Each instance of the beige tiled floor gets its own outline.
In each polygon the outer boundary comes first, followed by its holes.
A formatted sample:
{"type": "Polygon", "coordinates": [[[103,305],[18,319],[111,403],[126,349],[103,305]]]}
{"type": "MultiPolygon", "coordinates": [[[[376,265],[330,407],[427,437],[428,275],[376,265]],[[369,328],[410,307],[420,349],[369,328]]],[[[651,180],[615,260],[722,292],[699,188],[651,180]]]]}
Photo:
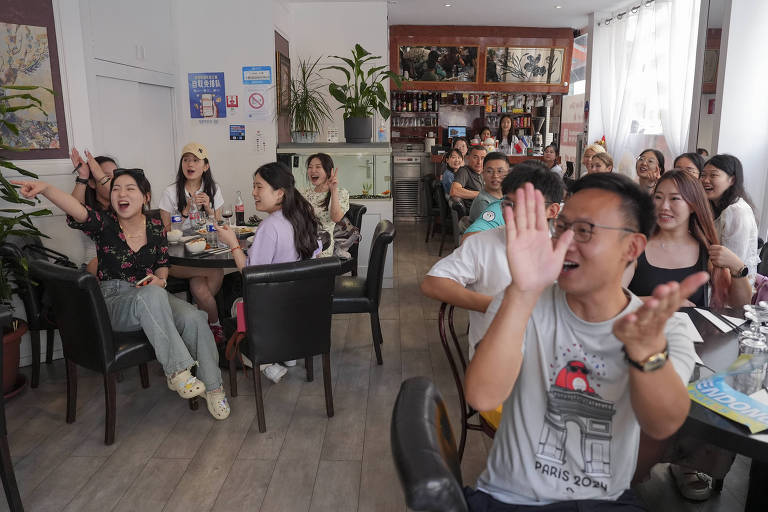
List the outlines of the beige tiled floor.
{"type": "MultiPolygon", "coordinates": [[[[420,295],[418,282],[437,258],[438,238],[424,244],[424,226],[400,223],[394,245],[396,288],[383,291],[382,317],[384,366],[376,366],[372,351],[369,321],[366,315],[342,315],[334,317],[332,367],[336,415],[331,420],[325,417],[320,361],[316,361],[315,383],[305,383],[302,365],[293,368],[278,386],[265,381],[266,434],[258,433],[250,381],[240,375],[239,396],[231,400],[233,412],[229,420],[216,423],[204,409],[193,411],[164,385],[159,366],[151,367],[151,389],[140,389],[138,372],[129,372],[119,385],[117,439],[112,447],[103,446],[103,395],[101,378],[81,369],[77,423],[65,424],[65,377],[62,362],[43,367],[41,387],[27,390],[7,404],[9,441],[26,511],[44,511],[206,511],[403,511],[407,510],[390,454],[389,431],[391,411],[401,380],[423,374],[436,381],[453,415],[454,427],[459,423],[456,391],[436,331],[438,304],[420,295]]],[[[741,510],[745,499],[748,462],[739,457],[727,479],[724,493],[704,504],[690,504],[677,497],[665,468],[658,465],[651,480],[638,488],[651,510],[741,510]]],[[[465,483],[472,484],[483,467],[490,442],[480,433],[471,431],[462,467],[465,483]]],[[[457,332],[466,332],[466,314],[457,314],[457,332]]]]}

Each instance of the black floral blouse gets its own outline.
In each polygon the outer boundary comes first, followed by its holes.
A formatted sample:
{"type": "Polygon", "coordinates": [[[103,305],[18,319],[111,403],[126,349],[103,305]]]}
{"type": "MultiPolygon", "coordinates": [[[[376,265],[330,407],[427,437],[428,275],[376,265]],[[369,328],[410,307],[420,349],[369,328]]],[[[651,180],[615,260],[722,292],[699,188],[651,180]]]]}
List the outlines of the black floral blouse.
{"type": "Polygon", "coordinates": [[[147,243],[136,252],[129,247],[115,214],[111,211],[98,211],[86,206],[88,217],[83,223],[76,222],[71,216],[67,216],[67,223],[72,228],[81,230],[96,243],[98,264],[97,275],[100,281],[115,280],[122,280],[134,283],[161,267],[168,267],[168,242],[160,218],[147,215],[146,230],[147,243]]]}

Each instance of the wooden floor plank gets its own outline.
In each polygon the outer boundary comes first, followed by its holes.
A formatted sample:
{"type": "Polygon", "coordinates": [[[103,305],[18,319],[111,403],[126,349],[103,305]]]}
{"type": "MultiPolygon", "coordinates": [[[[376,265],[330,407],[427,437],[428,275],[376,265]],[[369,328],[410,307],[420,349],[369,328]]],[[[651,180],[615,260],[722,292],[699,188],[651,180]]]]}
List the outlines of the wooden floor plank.
{"type": "Polygon", "coordinates": [[[79,491],[89,482],[91,478],[102,466],[107,458],[103,457],[85,457],[69,456],[45,479],[44,483],[38,486],[25,502],[26,510],[34,511],[56,512],[64,509],[79,491]]]}
{"type": "Polygon", "coordinates": [[[263,501],[270,480],[274,471],[275,461],[271,460],[247,459],[238,459],[234,463],[213,507],[216,512],[249,512],[259,510],[263,501]]]}
{"type": "Polygon", "coordinates": [[[357,510],[358,506],[358,496],[361,467],[361,461],[334,461],[322,460],[319,466],[310,508],[310,512],[331,512],[357,510]]]}
{"type": "Polygon", "coordinates": [[[165,459],[153,458],[148,461],[139,475],[128,490],[119,501],[114,511],[121,512],[139,511],[144,512],[162,511],[174,489],[178,484],[187,468],[190,461],[186,459],[165,459]]]}

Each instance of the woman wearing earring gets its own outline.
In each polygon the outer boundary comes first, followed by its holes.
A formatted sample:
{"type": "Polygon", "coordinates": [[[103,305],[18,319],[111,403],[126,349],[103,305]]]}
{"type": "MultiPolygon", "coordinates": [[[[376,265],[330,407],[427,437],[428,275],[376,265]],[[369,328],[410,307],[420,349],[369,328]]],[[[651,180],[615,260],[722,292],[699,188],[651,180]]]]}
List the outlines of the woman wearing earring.
{"type": "Polygon", "coordinates": [[[332,256],[334,248],[333,232],[336,223],[341,221],[345,214],[349,209],[349,191],[338,186],[337,170],[330,156],[323,153],[318,153],[309,156],[307,160],[307,173],[311,186],[301,192],[313,207],[322,229],[330,235],[330,244],[320,256],[324,257],[332,256]]]}

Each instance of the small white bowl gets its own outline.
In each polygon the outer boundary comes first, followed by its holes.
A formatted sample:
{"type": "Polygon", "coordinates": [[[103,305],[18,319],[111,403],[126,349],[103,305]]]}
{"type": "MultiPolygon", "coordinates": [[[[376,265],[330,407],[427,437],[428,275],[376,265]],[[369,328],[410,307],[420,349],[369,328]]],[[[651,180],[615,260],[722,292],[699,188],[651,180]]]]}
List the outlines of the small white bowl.
{"type": "Polygon", "coordinates": [[[170,243],[175,243],[179,241],[183,235],[183,231],[176,229],[174,229],[167,232],[167,238],[170,243]]]}
{"type": "Polygon", "coordinates": [[[199,253],[205,250],[206,244],[206,240],[197,240],[195,241],[189,242],[185,244],[186,249],[191,253],[196,254],[194,253],[199,253]]]}

